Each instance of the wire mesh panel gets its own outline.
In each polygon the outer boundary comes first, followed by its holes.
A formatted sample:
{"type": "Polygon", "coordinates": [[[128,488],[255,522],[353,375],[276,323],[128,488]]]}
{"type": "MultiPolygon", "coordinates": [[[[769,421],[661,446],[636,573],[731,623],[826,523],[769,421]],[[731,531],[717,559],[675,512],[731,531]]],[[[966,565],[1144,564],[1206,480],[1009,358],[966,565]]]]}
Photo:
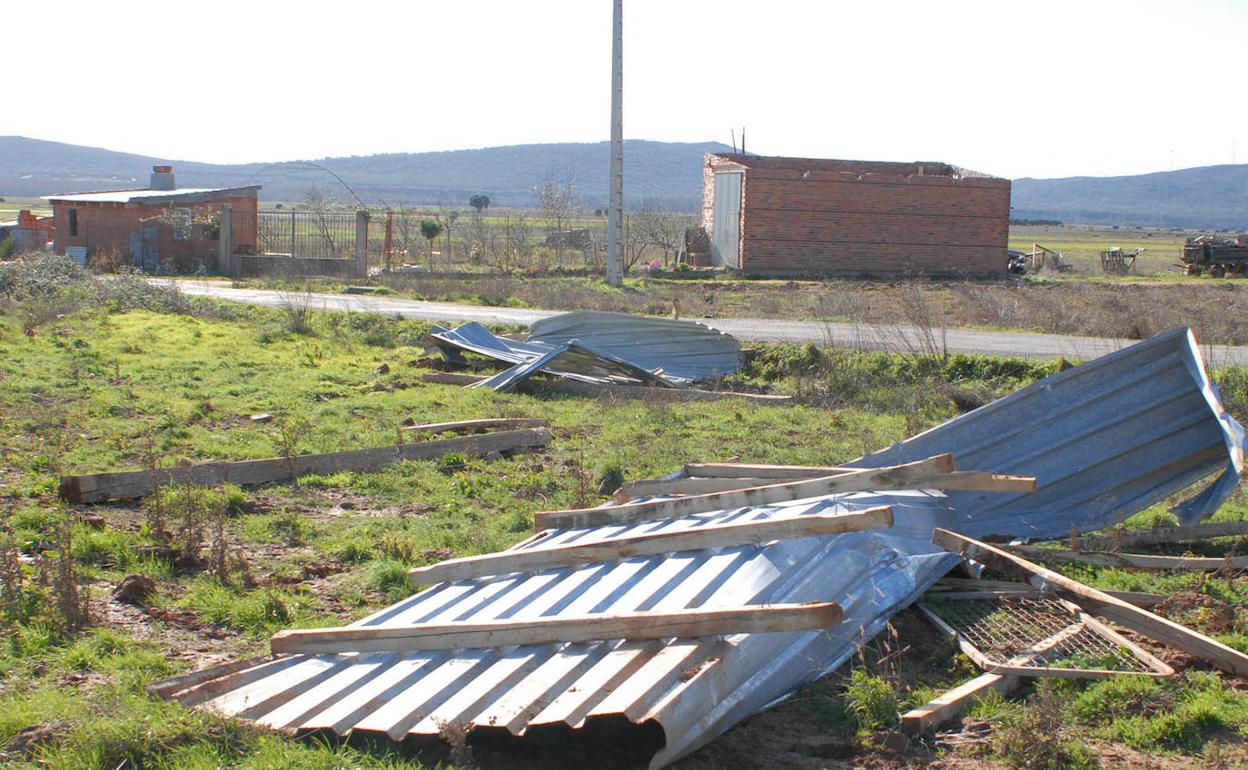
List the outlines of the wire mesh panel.
{"type": "Polygon", "coordinates": [[[1155,665],[1093,622],[1073,612],[1059,601],[1045,597],[1001,597],[990,599],[927,599],[920,606],[938,618],[974,648],[993,666],[1035,670],[1060,669],[1165,675],[1171,673],[1155,665]]]}

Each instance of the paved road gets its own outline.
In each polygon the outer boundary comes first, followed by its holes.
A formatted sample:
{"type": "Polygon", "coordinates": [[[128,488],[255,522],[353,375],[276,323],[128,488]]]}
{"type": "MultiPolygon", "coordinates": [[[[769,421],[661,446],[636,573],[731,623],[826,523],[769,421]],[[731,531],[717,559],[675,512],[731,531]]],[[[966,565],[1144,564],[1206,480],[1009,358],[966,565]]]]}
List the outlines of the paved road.
{"type": "MultiPolygon", "coordinates": [[[[1074,360],[1087,360],[1132,344],[1132,340],[1061,335],[957,329],[935,330],[930,339],[914,327],[749,318],[695,319],[747,341],[805,343],[907,352],[926,352],[931,346],[951,352],[1050,359],[1062,356],[1074,360]]],[[[313,310],[348,311],[429,320],[446,324],[469,321],[485,323],[525,325],[563,311],[492,307],[421,301],[382,296],[334,294],[297,294],[313,310]]],[[[281,306],[290,300],[291,293],[271,290],[237,289],[220,282],[180,280],[176,284],[185,293],[266,306],[281,306]]],[[[1248,367],[1248,347],[1217,346],[1212,349],[1212,366],[1232,364],[1248,367]]]]}

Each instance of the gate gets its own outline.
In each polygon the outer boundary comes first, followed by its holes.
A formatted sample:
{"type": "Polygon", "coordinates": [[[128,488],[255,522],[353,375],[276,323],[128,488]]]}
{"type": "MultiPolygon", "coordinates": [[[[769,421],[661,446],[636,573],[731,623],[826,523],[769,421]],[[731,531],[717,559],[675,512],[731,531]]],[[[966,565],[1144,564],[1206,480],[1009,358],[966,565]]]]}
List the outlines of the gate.
{"type": "Polygon", "coordinates": [[[144,226],[141,230],[132,233],[129,240],[131,261],[133,266],[145,272],[155,274],[158,270],[160,265],[158,228],[154,226],[144,226]]]}
{"type": "Polygon", "coordinates": [[[718,267],[740,268],[740,244],[741,192],[743,172],[717,172],[714,177],[713,217],[711,239],[711,265],[718,267]]]}

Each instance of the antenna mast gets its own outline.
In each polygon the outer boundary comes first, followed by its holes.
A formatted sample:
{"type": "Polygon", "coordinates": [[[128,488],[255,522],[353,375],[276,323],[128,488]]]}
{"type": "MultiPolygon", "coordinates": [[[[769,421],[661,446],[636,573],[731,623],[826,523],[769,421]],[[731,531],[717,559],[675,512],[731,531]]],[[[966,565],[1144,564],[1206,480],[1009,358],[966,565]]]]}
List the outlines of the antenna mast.
{"type": "Polygon", "coordinates": [[[614,0],[613,12],[610,167],[610,182],[608,219],[607,283],[615,288],[623,285],[622,255],[623,235],[623,151],[622,106],[622,0],[614,0]]]}

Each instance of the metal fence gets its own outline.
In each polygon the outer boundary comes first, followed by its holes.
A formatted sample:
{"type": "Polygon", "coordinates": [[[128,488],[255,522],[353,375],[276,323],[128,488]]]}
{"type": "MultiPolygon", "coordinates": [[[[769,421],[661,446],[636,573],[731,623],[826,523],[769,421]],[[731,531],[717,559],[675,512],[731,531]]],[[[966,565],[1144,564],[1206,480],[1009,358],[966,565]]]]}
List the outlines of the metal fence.
{"type": "Polygon", "coordinates": [[[262,255],[285,256],[310,259],[353,259],[355,255],[356,225],[356,212],[291,211],[262,211],[257,214],[258,251],[262,255]]]}

